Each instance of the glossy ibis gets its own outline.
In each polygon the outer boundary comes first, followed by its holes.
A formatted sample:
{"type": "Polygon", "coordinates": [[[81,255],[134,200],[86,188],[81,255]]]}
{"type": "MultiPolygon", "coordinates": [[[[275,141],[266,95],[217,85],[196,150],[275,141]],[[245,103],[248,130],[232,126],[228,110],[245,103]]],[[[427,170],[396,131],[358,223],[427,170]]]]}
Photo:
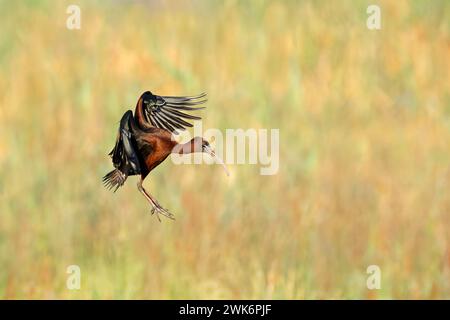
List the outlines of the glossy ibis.
{"type": "Polygon", "coordinates": [[[172,153],[187,154],[197,152],[204,152],[216,158],[228,175],[227,168],[221,159],[216,156],[208,141],[200,137],[196,137],[184,144],[177,143],[173,138],[172,134],[177,134],[179,130],[183,130],[187,127],[193,127],[187,120],[200,120],[200,117],[185,113],[205,108],[197,106],[206,102],[206,93],[195,96],[159,96],[147,91],[139,97],[135,110],[134,116],[130,109],[122,117],[114,148],[109,154],[112,158],[114,169],[103,177],[104,184],[107,188],[116,190],[123,185],[129,175],[140,175],[140,179],[137,185],[139,190],[145,197],[152,207],[151,213],[156,213],[159,220],[159,213],[171,219],[175,218],[167,209],[163,208],[153,196],[145,190],[142,184],[148,173],[161,163],[172,153]]]}

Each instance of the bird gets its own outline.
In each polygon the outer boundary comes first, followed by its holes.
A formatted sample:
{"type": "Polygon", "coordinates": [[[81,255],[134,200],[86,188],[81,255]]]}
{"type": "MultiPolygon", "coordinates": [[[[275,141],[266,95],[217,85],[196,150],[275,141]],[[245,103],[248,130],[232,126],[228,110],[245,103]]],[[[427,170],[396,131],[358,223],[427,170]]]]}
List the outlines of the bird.
{"type": "Polygon", "coordinates": [[[223,160],[219,158],[207,140],[202,137],[195,137],[185,144],[176,142],[173,135],[177,135],[181,131],[193,126],[188,120],[198,120],[202,118],[188,113],[206,108],[200,106],[207,102],[206,93],[192,96],[162,96],[154,94],[150,91],[145,91],[139,98],[136,105],[134,115],[131,110],[126,110],[121,119],[114,147],[109,155],[112,159],[114,169],[105,175],[102,180],[105,187],[116,192],[119,187],[123,186],[129,176],[140,175],[137,185],[139,191],[151,205],[151,215],[155,213],[160,222],[159,214],[174,221],[174,215],[162,206],[143,186],[143,182],[150,172],[167,158],[171,153],[186,154],[199,152],[208,154],[221,164],[228,177],[229,172],[223,160]]]}

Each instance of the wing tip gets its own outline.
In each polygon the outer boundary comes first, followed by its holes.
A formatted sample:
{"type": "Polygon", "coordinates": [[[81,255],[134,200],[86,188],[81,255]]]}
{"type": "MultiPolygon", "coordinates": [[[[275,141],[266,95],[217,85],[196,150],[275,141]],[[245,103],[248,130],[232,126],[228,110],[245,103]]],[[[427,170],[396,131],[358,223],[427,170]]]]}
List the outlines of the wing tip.
{"type": "Polygon", "coordinates": [[[105,188],[109,189],[107,190],[113,190],[111,189],[115,188],[113,192],[116,192],[118,188],[122,186],[124,183],[126,179],[126,175],[118,169],[114,169],[108,173],[102,178],[102,182],[105,188]]]}

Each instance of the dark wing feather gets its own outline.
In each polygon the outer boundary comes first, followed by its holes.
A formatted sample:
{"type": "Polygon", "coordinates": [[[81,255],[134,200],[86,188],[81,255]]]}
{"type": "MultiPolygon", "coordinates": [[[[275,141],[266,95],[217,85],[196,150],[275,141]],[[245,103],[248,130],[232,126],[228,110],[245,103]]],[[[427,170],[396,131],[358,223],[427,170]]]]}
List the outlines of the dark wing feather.
{"type": "Polygon", "coordinates": [[[204,107],[194,107],[206,103],[206,93],[201,94],[196,96],[160,96],[151,94],[150,99],[143,102],[144,116],[146,121],[159,128],[165,129],[173,133],[178,134],[177,130],[184,130],[188,127],[192,127],[192,124],[184,120],[200,120],[200,117],[189,114],[185,111],[189,112],[204,109],[204,107]]]}
{"type": "Polygon", "coordinates": [[[117,169],[114,169],[103,177],[103,182],[104,186],[110,190],[115,187],[114,192],[117,191],[118,188],[123,185],[127,178],[127,175],[117,169]]]}
{"type": "Polygon", "coordinates": [[[103,182],[106,187],[110,189],[115,188],[114,192],[121,186],[122,186],[129,175],[141,174],[140,165],[138,156],[136,152],[137,149],[135,140],[133,134],[133,126],[132,121],[134,121],[131,111],[127,111],[122,118],[120,125],[119,132],[117,136],[115,146],[109,154],[112,157],[112,161],[115,169],[107,174],[103,178],[103,182]]]}

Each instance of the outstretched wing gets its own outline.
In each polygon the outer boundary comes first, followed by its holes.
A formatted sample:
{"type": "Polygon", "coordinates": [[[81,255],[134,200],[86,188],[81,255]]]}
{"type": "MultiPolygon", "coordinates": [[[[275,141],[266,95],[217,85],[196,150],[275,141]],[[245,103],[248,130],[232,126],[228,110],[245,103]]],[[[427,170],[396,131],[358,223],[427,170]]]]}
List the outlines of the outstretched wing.
{"type": "Polygon", "coordinates": [[[115,146],[109,154],[112,158],[113,165],[116,169],[110,172],[102,178],[105,186],[110,189],[115,188],[114,192],[121,186],[122,186],[129,175],[135,175],[141,172],[138,156],[136,152],[136,143],[133,134],[132,126],[133,127],[132,121],[134,121],[133,116],[131,111],[127,111],[122,118],[118,134],[116,140],[115,146]]]}
{"type": "Polygon", "coordinates": [[[188,127],[194,126],[185,120],[200,120],[200,117],[185,113],[186,110],[188,112],[203,109],[205,107],[194,107],[206,102],[206,92],[196,96],[161,96],[155,95],[149,92],[145,92],[141,97],[142,101],[143,113],[145,120],[152,125],[159,128],[165,129],[173,133],[178,134],[177,130],[184,130],[188,127]]]}

